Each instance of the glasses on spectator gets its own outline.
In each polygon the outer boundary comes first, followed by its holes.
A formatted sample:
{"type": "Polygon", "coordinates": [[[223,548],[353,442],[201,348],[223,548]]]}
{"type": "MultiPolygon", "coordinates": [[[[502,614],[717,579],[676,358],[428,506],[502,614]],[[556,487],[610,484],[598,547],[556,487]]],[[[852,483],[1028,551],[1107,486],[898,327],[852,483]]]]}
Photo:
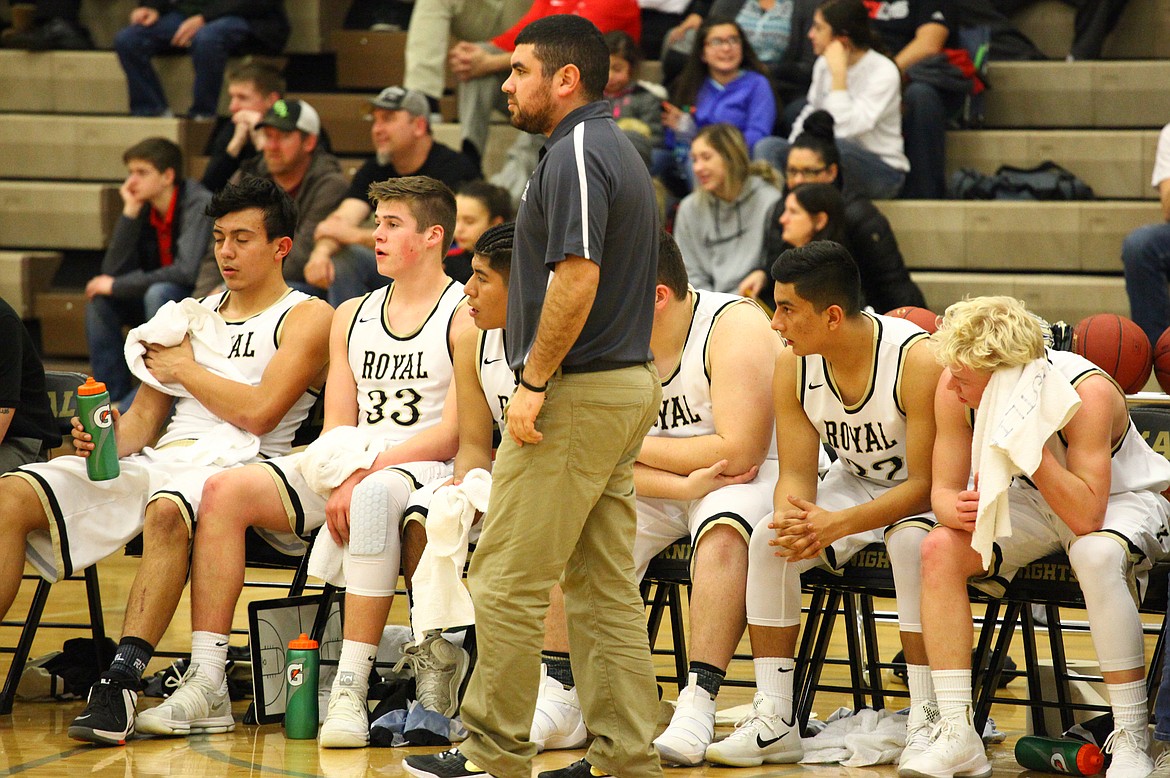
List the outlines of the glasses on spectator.
{"type": "Polygon", "coordinates": [[[827,166],[815,167],[794,167],[790,166],[786,168],[786,176],[790,178],[798,177],[809,177],[819,175],[823,173],[827,170],[827,166]]]}
{"type": "Polygon", "coordinates": [[[729,36],[725,37],[716,37],[710,38],[705,41],[705,46],[712,48],[720,48],[725,46],[730,47],[739,47],[742,41],[739,36],[729,36]]]}

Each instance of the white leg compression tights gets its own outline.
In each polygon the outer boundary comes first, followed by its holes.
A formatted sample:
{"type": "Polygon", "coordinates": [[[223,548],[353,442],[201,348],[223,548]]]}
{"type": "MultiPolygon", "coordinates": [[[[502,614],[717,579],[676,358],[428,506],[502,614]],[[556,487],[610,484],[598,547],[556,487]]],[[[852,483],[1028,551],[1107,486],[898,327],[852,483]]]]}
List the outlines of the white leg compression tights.
{"type": "Polygon", "coordinates": [[[370,597],[388,597],[394,594],[399,573],[401,550],[400,527],[412,487],[401,473],[390,470],[383,470],[369,475],[353,490],[350,508],[350,540],[344,559],[347,593],[370,597]]]}
{"type": "Polygon", "coordinates": [[[897,608],[900,631],[920,634],[922,630],[921,621],[921,543],[928,533],[925,528],[915,525],[900,527],[886,535],[886,547],[895,583],[897,608]]]}
{"type": "Polygon", "coordinates": [[[1071,565],[1080,584],[1086,607],[1092,638],[1101,670],[1106,672],[1127,670],[1144,666],[1144,651],[1141,621],[1128,582],[1129,568],[1126,551],[1116,539],[1099,535],[1085,535],[1073,542],[1068,553],[1071,565]]]}
{"type": "Polygon", "coordinates": [[[769,541],[775,537],[775,530],[768,528],[768,520],[762,520],[754,529],[749,546],[749,560],[746,599],[747,620],[749,624],[771,627],[784,627],[799,626],[801,619],[801,592],[800,575],[803,571],[816,566],[820,560],[814,559],[791,562],[784,558],[775,556],[776,547],[769,545],[769,541]]]}

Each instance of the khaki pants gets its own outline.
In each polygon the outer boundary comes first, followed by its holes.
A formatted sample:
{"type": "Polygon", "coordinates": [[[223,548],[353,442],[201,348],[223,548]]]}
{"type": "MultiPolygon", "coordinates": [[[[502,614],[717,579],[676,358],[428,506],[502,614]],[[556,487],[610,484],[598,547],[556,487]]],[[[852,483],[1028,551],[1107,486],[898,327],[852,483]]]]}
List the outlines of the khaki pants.
{"type": "Polygon", "coordinates": [[[404,86],[409,89],[416,89],[436,98],[443,96],[447,54],[453,39],[475,42],[486,41],[504,32],[517,22],[531,6],[531,0],[415,0],[406,42],[404,86]]]}
{"type": "Polygon", "coordinates": [[[529,778],[536,747],[528,741],[538,688],[543,625],[551,587],[560,579],[563,586],[573,669],[587,727],[596,736],[586,756],[592,765],[623,778],[656,778],[662,771],[651,741],[657,721],[658,702],[641,597],[635,580],[632,547],[637,523],[632,465],[659,408],[661,389],[656,371],[650,364],[618,370],[553,376],[536,428],[545,436],[539,444],[519,447],[505,434],[494,465],[491,501],[469,574],[469,586],[475,605],[479,659],[460,711],[471,736],[459,747],[466,757],[498,778],[529,778]]]}

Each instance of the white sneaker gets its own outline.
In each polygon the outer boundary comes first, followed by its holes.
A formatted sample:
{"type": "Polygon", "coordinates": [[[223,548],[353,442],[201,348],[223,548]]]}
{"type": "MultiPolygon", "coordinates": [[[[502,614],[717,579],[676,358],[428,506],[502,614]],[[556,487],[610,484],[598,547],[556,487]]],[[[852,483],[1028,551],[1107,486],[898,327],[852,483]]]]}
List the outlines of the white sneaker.
{"type": "Polygon", "coordinates": [[[1106,773],[1106,778],[1148,778],[1156,767],[1148,752],[1148,735],[1146,730],[1139,732],[1119,728],[1110,733],[1105,742],[1103,752],[1113,755],[1106,773]]]}
{"type": "Polygon", "coordinates": [[[937,726],[933,738],[925,751],[899,765],[898,774],[901,778],[988,778],[992,772],[992,767],[986,756],[983,741],[972,725],[971,712],[968,707],[965,715],[959,718],[942,718],[937,726]]]}
{"type": "Polygon", "coordinates": [[[693,673],[688,684],[679,695],[675,711],[669,725],[660,736],[653,741],[663,763],[684,766],[696,766],[704,760],[705,753],[714,736],[715,700],[708,692],[696,684],[693,673]]]}
{"type": "Polygon", "coordinates": [[[776,714],[773,704],[763,693],[756,691],[753,701],[753,711],[738,723],[734,732],[726,738],[708,746],[705,753],[706,760],[713,763],[741,767],[757,766],[763,763],[796,763],[803,757],[803,749],[794,714],[791,721],[786,721],[776,714]]]}
{"type": "Polygon", "coordinates": [[[365,686],[356,682],[352,673],[341,673],[340,682],[332,689],[326,715],[318,736],[318,745],[323,748],[363,748],[369,745],[369,720],[365,686]]]}
{"type": "Polygon", "coordinates": [[[437,630],[428,634],[420,645],[409,644],[404,650],[402,658],[394,668],[393,672],[400,672],[404,666],[409,664],[414,672],[416,683],[416,699],[425,708],[453,719],[459,708],[459,690],[467,673],[470,659],[468,652],[443,638],[437,630]]]}
{"type": "Polygon", "coordinates": [[[536,745],[539,751],[580,748],[586,743],[587,734],[576,689],[567,689],[555,679],[548,676],[546,666],[542,664],[540,686],[530,733],[530,741],[536,745]]]}
{"type": "Polygon", "coordinates": [[[939,713],[936,701],[928,700],[911,707],[907,724],[907,731],[906,742],[899,760],[899,767],[926,750],[930,743],[935,728],[939,720],[939,713]]]}
{"type": "Polygon", "coordinates": [[[1170,747],[1160,753],[1154,764],[1153,770],[1150,774],[1151,778],[1170,778],[1170,747]]]}
{"type": "Polygon", "coordinates": [[[221,733],[233,731],[235,725],[227,690],[226,677],[216,690],[206,677],[198,673],[198,664],[192,663],[169,698],[161,704],[138,715],[135,724],[135,732],[160,735],[183,735],[203,733],[221,733]]]}

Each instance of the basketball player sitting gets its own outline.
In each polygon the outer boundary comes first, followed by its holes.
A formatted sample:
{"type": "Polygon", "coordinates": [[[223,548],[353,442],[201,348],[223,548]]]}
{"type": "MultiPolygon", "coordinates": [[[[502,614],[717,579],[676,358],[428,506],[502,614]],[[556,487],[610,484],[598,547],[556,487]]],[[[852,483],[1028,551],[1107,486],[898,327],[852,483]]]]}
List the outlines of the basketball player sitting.
{"type": "Polygon", "coordinates": [[[428,482],[448,478],[458,441],[451,356],[458,338],[471,324],[459,285],[444,275],[442,260],[451,240],[455,215],[455,197],[445,185],[426,176],[401,177],[371,185],[370,198],[376,200],[374,240],[379,273],[394,279],[388,286],[342,304],[333,316],[325,407],[325,433],[339,426],[355,427],[381,438],[386,445],[370,467],[356,470],[325,499],[311,489],[297,466],[301,453],[226,472],[206,486],[202,522],[195,540],[192,597],[192,669],[170,699],[139,717],[139,729],[157,734],[188,734],[201,731],[213,710],[221,715],[227,702],[220,692],[233,613],[242,586],[244,537],[250,526],[265,536],[291,541],[326,523],[330,538],[342,547],[346,585],[344,641],[326,718],[317,740],[323,747],[363,747],[368,745],[367,686],[378,643],[386,622],[400,568],[400,532],[424,532],[417,522],[400,527],[410,494],[428,482]]]}
{"type": "Polygon", "coordinates": [[[789,342],[776,364],[774,397],[780,453],[771,520],[757,525],[750,542],[746,603],[757,686],[753,714],[725,739],[706,748],[707,761],[736,766],[797,762],[803,754],[793,703],[793,670],[801,607],[800,573],[815,566],[840,568],[854,553],[884,537],[895,580],[902,643],[908,664],[911,705],[907,749],[924,742],[933,705],[919,622],[918,548],[930,526],[930,462],[935,430],[931,398],[940,371],[926,333],[909,320],[862,313],[859,273],[851,255],[836,242],[818,241],[782,253],[772,267],[776,308],[771,325],[789,342]],[[818,481],[818,458],[823,442],[838,454],[822,481],[818,481]]]}
{"type": "MultiPolygon", "coordinates": [[[[676,711],[667,730],[654,741],[664,763],[698,765],[714,733],[715,697],[745,625],[744,592],[747,570],[747,541],[755,524],[768,513],[777,470],[772,411],[772,370],[782,342],[769,330],[767,316],[756,303],[739,296],[689,288],[686,269],[673,237],[660,232],[656,293],[651,348],[662,383],[662,403],[659,416],[643,444],[635,466],[638,524],[634,547],[635,577],[640,580],[653,556],[680,538],[689,538],[694,546],[690,603],[692,642],[688,685],[680,692],[676,711]]],[[[542,678],[530,739],[541,749],[576,749],[585,743],[586,729],[573,681],[563,599],[557,586],[551,599],[542,658],[542,678]]]]}
{"type": "Polygon", "coordinates": [[[937,427],[932,501],[940,524],[922,544],[922,575],[932,591],[922,602],[923,625],[941,719],[929,748],[900,767],[901,776],[987,776],[993,772],[972,722],[970,653],[973,633],[966,586],[969,582],[992,593],[999,592],[1022,566],[1053,552],[1066,551],[1084,596],[1092,638],[1106,683],[1115,727],[1104,748],[1113,755],[1107,778],[1142,778],[1150,774],[1142,626],[1129,582],[1168,552],[1170,505],[1160,493],[1170,485],[1170,463],[1150,449],[1129,419],[1124,396],[1115,382],[1087,360],[1073,353],[1045,350],[1041,325],[1017,299],[983,296],[948,307],[936,338],[938,358],[945,368],[935,394],[937,427]],[[1007,468],[987,446],[971,446],[982,437],[982,422],[988,429],[986,441],[1021,428],[1026,434],[1005,455],[1030,467],[1027,472],[1007,468]],[[1013,426],[1013,418],[1033,419],[1026,411],[1038,406],[1056,430],[1013,426]],[[1010,535],[999,537],[996,504],[1010,517],[1010,535]]]}
{"type": "MultiPolygon", "coordinates": [[[[25,466],[0,481],[0,534],[0,616],[8,610],[19,585],[25,558],[49,581],[80,571],[123,548],[135,536],[143,532],[143,557],[131,587],[122,628],[123,636],[112,663],[91,690],[87,706],[67,730],[71,738],[107,745],[123,744],[135,729],[136,690],[156,646],[171,621],[187,579],[190,535],[195,529],[204,481],[233,464],[287,453],[295,432],[307,414],[324,379],[331,309],[324,302],[287,287],[281,265],[291,246],[297,217],[293,202],[270,181],[248,178],[217,193],[207,208],[213,218],[214,253],[228,291],[199,300],[201,307],[224,320],[230,338],[219,358],[228,360],[243,380],[232,380],[200,363],[188,337],[172,348],[148,343],[144,363],[159,384],[179,384],[188,394],[177,398],[143,382],[128,411],[114,420],[120,463],[120,476],[108,481],[89,481],[84,460],[95,446],[74,417],[73,443],[80,457],[60,457],[48,463],[25,466]],[[235,456],[192,456],[219,447],[226,434],[259,437],[258,453],[242,447],[235,456]]],[[[231,728],[230,708],[226,719],[215,722],[219,732],[231,728]]]]}

